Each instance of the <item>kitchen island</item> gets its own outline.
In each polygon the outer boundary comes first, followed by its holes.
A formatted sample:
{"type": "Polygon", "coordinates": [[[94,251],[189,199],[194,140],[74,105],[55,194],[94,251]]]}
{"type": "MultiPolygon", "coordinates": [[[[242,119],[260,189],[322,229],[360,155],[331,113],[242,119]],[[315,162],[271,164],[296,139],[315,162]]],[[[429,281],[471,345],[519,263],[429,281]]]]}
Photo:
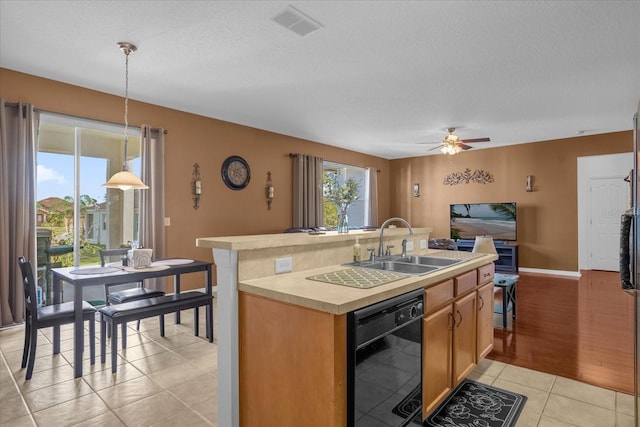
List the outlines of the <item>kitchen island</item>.
{"type": "MultiPolygon", "coordinates": [[[[196,246],[211,248],[217,269],[218,287],[218,423],[225,426],[276,425],[345,425],[346,415],[346,314],[356,309],[420,288],[428,288],[487,265],[496,259],[494,255],[428,250],[427,245],[430,228],[415,229],[411,236],[406,228],[384,229],[384,243],[400,249],[403,238],[409,241],[407,252],[411,254],[436,254],[443,256],[464,258],[465,262],[421,276],[407,276],[373,288],[362,289],[311,280],[306,278],[344,270],[352,258],[352,249],[357,235],[364,250],[378,247],[380,231],[353,231],[348,234],[329,233],[322,235],[308,235],[303,233],[202,238],[197,239],[196,246]],[[276,267],[291,266],[291,272],[275,275],[276,267]]],[[[393,254],[401,252],[390,248],[393,254]]]]}

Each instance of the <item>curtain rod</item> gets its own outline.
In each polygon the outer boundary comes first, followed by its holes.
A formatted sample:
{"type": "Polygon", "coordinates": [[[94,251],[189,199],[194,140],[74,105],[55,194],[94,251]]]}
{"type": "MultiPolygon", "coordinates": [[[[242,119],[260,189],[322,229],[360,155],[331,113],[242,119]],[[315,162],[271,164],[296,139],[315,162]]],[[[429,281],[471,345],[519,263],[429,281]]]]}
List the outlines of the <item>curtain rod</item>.
{"type": "MultiPolygon", "coordinates": [[[[72,114],[64,113],[59,113],[59,112],[42,109],[33,106],[35,112],[36,111],[43,113],[58,115],[77,118],[85,120],[90,120],[107,124],[118,125],[124,126],[123,123],[108,121],[99,119],[90,118],[82,116],[72,114]]],[[[5,102],[5,107],[18,107],[21,103],[11,102],[5,102]]],[[[162,132],[166,135],[170,132],[166,129],[162,132]]],[[[161,128],[152,128],[152,130],[158,130],[161,128]]]]}
{"type": "MultiPolygon", "coordinates": [[[[337,163],[348,166],[360,168],[369,168],[371,167],[366,167],[348,164],[331,160],[324,159],[324,161],[329,161],[333,163],[337,163]]],[[[291,158],[295,158],[301,155],[298,153],[289,153],[289,157],[291,158]]],[[[377,173],[381,173],[381,170],[379,169],[375,169],[377,173]]]]}

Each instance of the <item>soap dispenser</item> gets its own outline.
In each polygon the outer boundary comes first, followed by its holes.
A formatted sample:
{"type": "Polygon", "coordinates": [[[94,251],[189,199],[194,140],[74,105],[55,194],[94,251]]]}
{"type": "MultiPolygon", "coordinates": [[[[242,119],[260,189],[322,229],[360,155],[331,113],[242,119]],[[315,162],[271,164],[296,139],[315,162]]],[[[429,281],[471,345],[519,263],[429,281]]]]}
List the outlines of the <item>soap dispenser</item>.
{"type": "Polygon", "coordinates": [[[359,243],[359,237],[356,237],[355,243],[353,247],[353,262],[358,265],[361,261],[361,247],[359,243]]]}

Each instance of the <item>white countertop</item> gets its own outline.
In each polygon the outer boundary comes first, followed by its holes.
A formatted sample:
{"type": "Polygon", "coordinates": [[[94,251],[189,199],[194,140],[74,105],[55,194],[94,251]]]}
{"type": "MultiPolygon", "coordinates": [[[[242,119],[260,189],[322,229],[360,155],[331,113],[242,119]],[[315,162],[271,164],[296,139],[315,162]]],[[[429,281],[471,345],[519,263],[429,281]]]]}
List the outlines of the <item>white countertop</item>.
{"type": "MultiPolygon", "coordinates": [[[[242,251],[240,250],[247,250],[284,247],[291,246],[301,246],[330,243],[352,241],[357,237],[364,241],[371,239],[378,239],[380,234],[380,229],[368,231],[360,230],[350,230],[349,233],[341,234],[334,231],[330,231],[325,234],[313,235],[306,233],[284,233],[238,236],[204,237],[196,239],[196,246],[200,247],[242,251]]],[[[385,228],[384,233],[385,238],[390,237],[407,235],[407,229],[402,227],[396,228],[385,228]]],[[[427,234],[433,230],[430,228],[413,228],[414,234],[427,234]]]]}
{"type": "Polygon", "coordinates": [[[335,314],[343,314],[380,301],[417,289],[430,286],[492,262],[497,259],[497,255],[472,253],[459,251],[445,251],[431,250],[428,255],[468,259],[464,262],[421,276],[412,276],[375,287],[364,289],[309,280],[306,277],[329,272],[349,268],[343,265],[336,265],[320,268],[242,281],[238,283],[238,290],[284,302],[335,314]]]}

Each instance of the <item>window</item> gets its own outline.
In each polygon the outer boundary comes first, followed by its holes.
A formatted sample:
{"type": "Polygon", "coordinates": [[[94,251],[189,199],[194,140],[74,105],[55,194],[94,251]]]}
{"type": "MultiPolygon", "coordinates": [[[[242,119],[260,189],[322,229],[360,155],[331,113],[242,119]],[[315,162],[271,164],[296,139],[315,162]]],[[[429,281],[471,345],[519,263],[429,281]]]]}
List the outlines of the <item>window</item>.
{"type": "MultiPolygon", "coordinates": [[[[55,256],[41,258],[54,266],[65,266],[99,264],[99,249],[116,247],[138,239],[137,233],[138,229],[139,190],[124,191],[102,187],[112,174],[122,169],[124,149],[122,126],[43,112],[40,123],[37,158],[37,197],[38,227],[51,236],[48,244],[55,256]]],[[[139,129],[130,129],[127,162],[130,170],[139,175],[140,169],[140,146],[139,129]]]]}
{"type": "MultiPolygon", "coordinates": [[[[369,204],[369,173],[368,169],[327,161],[323,161],[323,167],[324,173],[323,182],[326,184],[328,180],[335,179],[338,183],[343,184],[352,177],[358,184],[358,192],[359,198],[348,208],[349,228],[362,228],[368,225],[367,223],[369,204]]],[[[333,228],[337,226],[338,218],[338,210],[337,206],[325,198],[323,202],[324,227],[333,228]]]]}

